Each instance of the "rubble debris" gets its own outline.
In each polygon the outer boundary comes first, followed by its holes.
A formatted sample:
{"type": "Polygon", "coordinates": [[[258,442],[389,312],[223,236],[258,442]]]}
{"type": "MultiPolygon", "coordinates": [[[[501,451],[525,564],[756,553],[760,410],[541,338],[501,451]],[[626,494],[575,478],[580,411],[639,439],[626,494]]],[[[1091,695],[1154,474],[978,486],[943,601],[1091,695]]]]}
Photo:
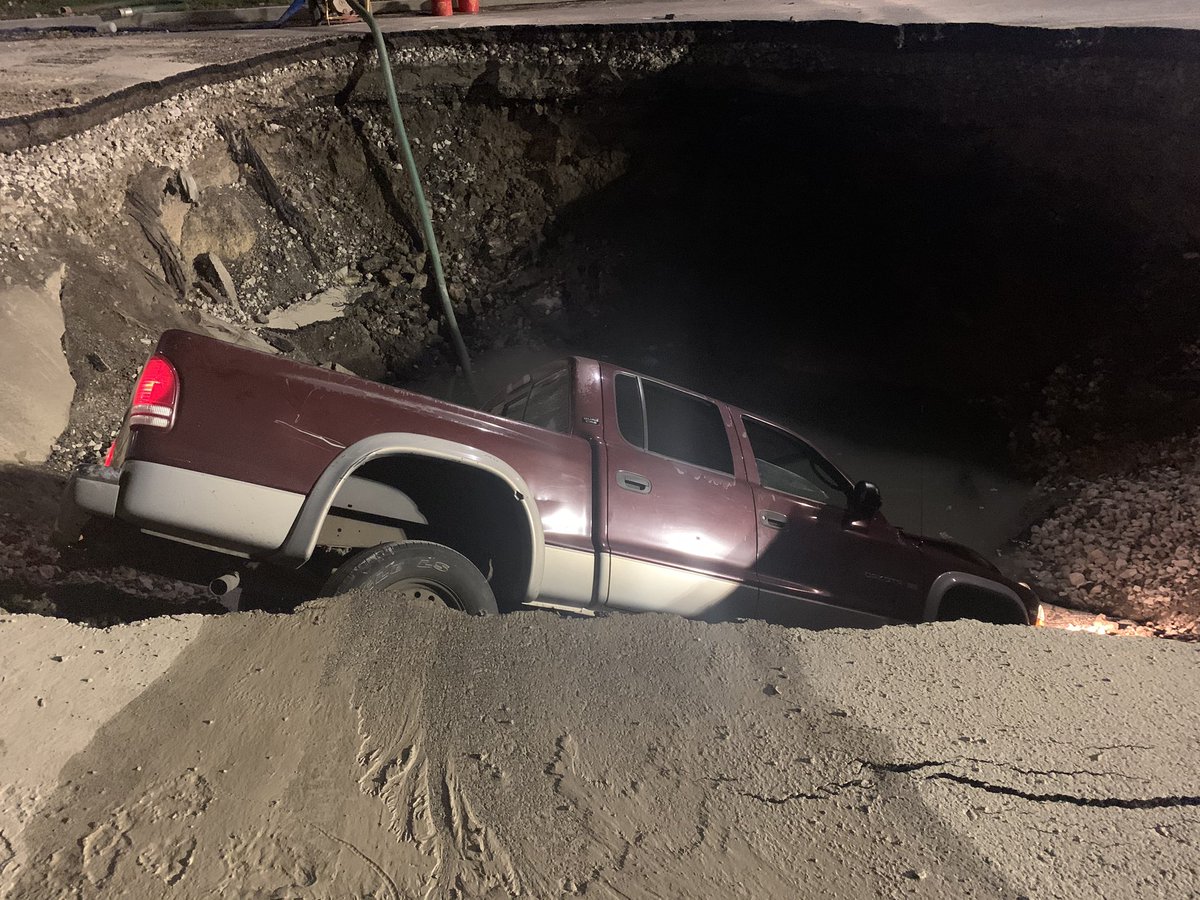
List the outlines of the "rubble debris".
{"type": "Polygon", "coordinates": [[[263,195],[277,212],[284,223],[298,234],[314,266],[321,267],[322,259],[314,244],[314,230],[303,213],[281,188],[270,168],[247,131],[237,127],[225,119],[219,119],[216,124],[228,143],[234,159],[241,163],[248,164],[252,168],[263,195]]]}
{"type": "Polygon", "coordinates": [[[200,192],[195,179],[190,172],[187,167],[181,167],[176,171],[176,175],[180,195],[183,200],[191,204],[198,204],[199,200],[200,192]]]}
{"type": "Polygon", "coordinates": [[[1194,622],[1200,618],[1200,521],[1194,513],[1200,506],[1200,433],[1144,449],[1140,460],[1128,472],[1085,479],[1068,479],[1061,489],[1066,498],[1042,521],[1031,528],[1028,544],[1032,574],[1038,583],[1078,608],[1137,620],[1163,622],[1180,615],[1194,622]]]}
{"type": "Polygon", "coordinates": [[[237,291],[233,280],[220,257],[213,252],[199,254],[194,261],[194,267],[197,274],[201,279],[219,290],[221,296],[226,302],[236,304],[238,300],[237,291]]]}

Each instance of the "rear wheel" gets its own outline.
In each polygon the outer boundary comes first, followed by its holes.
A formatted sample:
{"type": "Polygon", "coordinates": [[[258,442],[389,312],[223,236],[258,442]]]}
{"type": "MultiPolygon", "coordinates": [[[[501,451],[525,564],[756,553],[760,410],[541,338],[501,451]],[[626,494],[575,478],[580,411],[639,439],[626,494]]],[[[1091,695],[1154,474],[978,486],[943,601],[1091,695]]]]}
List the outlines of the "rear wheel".
{"type": "Polygon", "coordinates": [[[398,543],[385,543],[357,552],[336,569],[326,582],[321,592],[323,596],[334,596],[356,590],[385,590],[390,594],[411,599],[432,601],[476,615],[497,614],[498,606],[490,586],[478,569],[465,556],[443,545],[421,541],[407,541],[398,543]]]}

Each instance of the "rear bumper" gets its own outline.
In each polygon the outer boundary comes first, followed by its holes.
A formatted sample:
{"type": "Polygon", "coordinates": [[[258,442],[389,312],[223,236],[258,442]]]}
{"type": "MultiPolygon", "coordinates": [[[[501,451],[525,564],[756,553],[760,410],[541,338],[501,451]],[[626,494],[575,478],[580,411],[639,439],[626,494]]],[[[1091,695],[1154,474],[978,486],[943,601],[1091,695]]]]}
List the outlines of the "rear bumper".
{"type": "Polygon", "coordinates": [[[270,553],[284,543],[304,500],[304,495],[195,471],[133,459],[119,469],[100,466],[84,466],[71,475],[61,503],[57,533],[61,541],[74,542],[87,519],[94,517],[116,518],[157,535],[245,556],[257,556],[270,553]]]}
{"type": "Polygon", "coordinates": [[[116,513],[120,488],[120,469],[98,465],[87,465],[79,468],[70,476],[61,499],[54,535],[55,541],[62,545],[68,545],[77,541],[86,522],[93,517],[114,518],[116,513]]]}

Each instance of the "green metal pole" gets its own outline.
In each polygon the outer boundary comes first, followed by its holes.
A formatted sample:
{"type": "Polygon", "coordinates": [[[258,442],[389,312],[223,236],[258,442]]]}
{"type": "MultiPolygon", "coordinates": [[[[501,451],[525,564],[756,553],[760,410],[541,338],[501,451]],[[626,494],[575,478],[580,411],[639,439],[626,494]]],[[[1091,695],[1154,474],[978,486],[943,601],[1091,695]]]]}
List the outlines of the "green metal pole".
{"type": "Polygon", "coordinates": [[[367,23],[372,34],[379,59],[382,77],[394,126],[395,137],[400,148],[403,161],[417,205],[424,240],[432,268],[435,282],[457,356],[471,394],[477,404],[480,400],[468,352],[460,332],[453,306],[448,294],[441,258],[434,231],[432,217],[423,189],[400,110],[387,48],[382,34],[373,15],[357,0],[346,0],[352,8],[367,23]]]}

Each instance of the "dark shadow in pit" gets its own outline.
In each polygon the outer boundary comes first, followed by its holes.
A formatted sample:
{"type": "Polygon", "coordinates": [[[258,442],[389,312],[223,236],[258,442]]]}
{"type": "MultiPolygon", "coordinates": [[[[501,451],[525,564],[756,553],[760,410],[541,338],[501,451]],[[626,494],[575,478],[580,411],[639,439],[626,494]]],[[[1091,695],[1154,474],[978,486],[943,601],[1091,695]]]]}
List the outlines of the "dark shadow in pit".
{"type": "Polygon", "coordinates": [[[209,614],[224,612],[223,608],[213,600],[170,600],[122,589],[102,580],[104,574],[88,572],[91,579],[85,582],[50,584],[41,589],[35,585],[17,580],[0,581],[0,605],[11,612],[51,616],[94,627],[105,628],[163,616],[176,616],[194,613],[209,614]]]}
{"type": "Polygon", "coordinates": [[[1152,369],[1200,326],[1181,254],[1181,197],[1193,195],[1197,177],[1163,151],[1191,116],[1175,95],[1151,87],[1163,61],[1116,54],[1101,61],[1062,50],[1032,60],[998,41],[992,53],[956,53],[951,45],[922,54],[869,54],[834,44],[789,68],[765,70],[694,62],[632,84],[614,97],[594,98],[592,127],[631,155],[627,175],[562,208],[539,265],[568,272],[565,298],[574,328],[571,345],[765,412],[816,422],[861,444],[940,452],[1006,468],[1013,407],[1030,401],[1056,364],[1103,355],[1152,369]],[[1146,212],[1158,203],[1161,221],[1146,212]]]}

